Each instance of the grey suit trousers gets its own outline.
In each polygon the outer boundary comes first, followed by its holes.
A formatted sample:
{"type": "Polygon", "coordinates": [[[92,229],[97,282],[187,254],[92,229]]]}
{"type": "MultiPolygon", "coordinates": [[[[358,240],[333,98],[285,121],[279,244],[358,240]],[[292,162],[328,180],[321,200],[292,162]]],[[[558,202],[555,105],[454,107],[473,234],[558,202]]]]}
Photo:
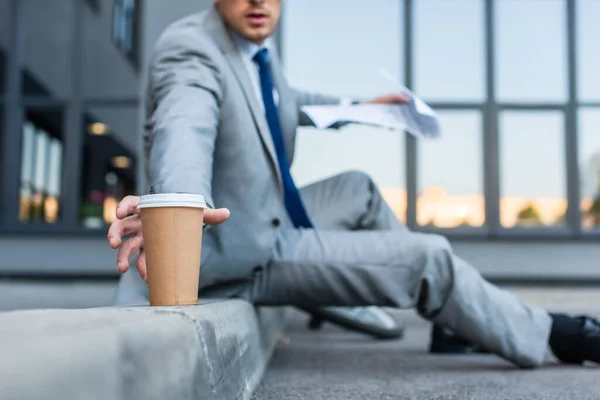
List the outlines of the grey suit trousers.
{"type": "MultiPolygon", "coordinates": [[[[207,289],[200,295],[210,297],[241,297],[260,305],[330,306],[337,305],[375,305],[402,308],[414,308],[425,318],[454,330],[464,337],[523,367],[532,367],[543,363],[546,354],[551,318],[546,311],[525,304],[512,294],[485,281],[475,268],[454,254],[447,240],[441,236],[411,232],[398,220],[384,201],[369,177],[361,173],[350,172],[308,186],[300,190],[316,229],[283,229],[279,232],[271,263],[262,271],[256,274],[251,283],[235,283],[207,289]]],[[[122,278],[115,299],[115,304],[147,304],[147,287],[133,266],[122,278]]]]}
{"type": "Polygon", "coordinates": [[[355,172],[349,172],[306,187],[300,190],[316,229],[281,229],[271,262],[262,272],[257,273],[252,283],[241,295],[254,303],[264,305],[327,306],[348,306],[375,305],[402,308],[415,308],[421,316],[452,329],[464,337],[521,366],[532,367],[543,363],[546,354],[551,318],[546,311],[525,304],[512,294],[485,281],[475,268],[454,254],[447,240],[443,236],[411,232],[398,221],[367,175],[355,172]]]}

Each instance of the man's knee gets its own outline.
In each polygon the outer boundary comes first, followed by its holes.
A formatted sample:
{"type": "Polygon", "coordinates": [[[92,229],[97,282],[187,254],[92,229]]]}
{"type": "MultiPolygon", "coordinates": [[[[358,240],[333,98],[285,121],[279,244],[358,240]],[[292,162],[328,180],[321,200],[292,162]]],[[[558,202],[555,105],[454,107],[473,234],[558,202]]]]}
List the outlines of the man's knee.
{"type": "Polygon", "coordinates": [[[360,186],[369,186],[373,185],[373,180],[370,175],[364,172],[356,170],[351,170],[353,171],[343,172],[342,176],[344,180],[353,185],[360,186]]]}
{"type": "Polygon", "coordinates": [[[440,311],[443,307],[452,289],[454,282],[454,265],[452,251],[449,241],[444,237],[440,235],[428,234],[419,234],[420,244],[419,249],[421,253],[420,255],[422,260],[420,273],[419,296],[416,300],[418,311],[424,316],[428,317],[440,311]]]}
{"type": "Polygon", "coordinates": [[[347,190],[348,190],[355,195],[360,196],[364,195],[371,202],[373,201],[373,197],[382,198],[382,197],[375,182],[370,175],[364,172],[356,170],[352,170],[342,174],[342,178],[347,190]]]}
{"type": "Polygon", "coordinates": [[[453,262],[452,263],[453,252],[449,241],[444,236],[435,234],[417,234],[419,243],[418,248],[425,260],[424,265],[425,268],[423,272],[426,275],[432,275],[447,279],[451,278],[452,274],[451,270],[453,262]]]}
{"type": "Polygon", "coordinates": [[[437,255],[443,255],[447,253],[451,253],[452,249],[450,243],[447,238],[441,235],[437,234],[419,234],[421,238],[423,250],[430,254],[437,255]]]}

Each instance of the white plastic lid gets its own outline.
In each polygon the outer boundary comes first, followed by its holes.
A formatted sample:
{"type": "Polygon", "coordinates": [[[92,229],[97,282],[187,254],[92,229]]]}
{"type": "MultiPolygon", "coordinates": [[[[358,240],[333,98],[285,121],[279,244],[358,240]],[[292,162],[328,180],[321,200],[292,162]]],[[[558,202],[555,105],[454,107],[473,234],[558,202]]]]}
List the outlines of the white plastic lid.
{"type": "Polygon", "coordinates": [[[173,207],[184,207],[203,208],[207,208],[207,205],[202,195],[182,193],[169,193],[165,194],[151,194],[142,196],[138,205],[138,208],[173,207]]]}

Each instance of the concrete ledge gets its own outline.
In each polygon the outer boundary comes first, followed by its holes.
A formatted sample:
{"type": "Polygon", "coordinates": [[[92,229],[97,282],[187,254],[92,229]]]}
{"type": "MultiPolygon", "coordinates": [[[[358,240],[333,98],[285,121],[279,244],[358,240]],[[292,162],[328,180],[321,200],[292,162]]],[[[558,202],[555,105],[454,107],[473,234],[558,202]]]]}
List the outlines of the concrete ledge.
{"type": "Polygon", "coordinates": [[[278,336],[285,324],[286,310],[282,308],[256,308],[242,300],[208,301],[197,306],[185,307],[119,307],[78,310],[43,310],[0,313],[0,396],[3,400],[50,399],[249,399],[259,383],[278,336]]]}

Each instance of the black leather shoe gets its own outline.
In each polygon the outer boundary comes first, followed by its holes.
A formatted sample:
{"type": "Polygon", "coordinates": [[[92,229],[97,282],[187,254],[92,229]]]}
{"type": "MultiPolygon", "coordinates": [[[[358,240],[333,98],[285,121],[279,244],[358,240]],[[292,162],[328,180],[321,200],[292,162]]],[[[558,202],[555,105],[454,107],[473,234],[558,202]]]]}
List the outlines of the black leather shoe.
{"type": "Polygon", "coordinates": [[[582,364],[586,361],[600,363],[600,322],[596,319],[586,316],[578,316],[573,319],[581,321],[581,331],[577,334],[570,336],[566,336],[559,344],[556,348],[552,348],[553,352],[558,359],[565,363],[574,364],[582,364]]]}
{"type": "Polygon", "coordinates": [[[480,346],[466,340],[455,333],[450,329],[435,324],[432,326],[430,347],[429,349],[430,353],[441,354],[457,354],[480,353],[487,353],[487,351],[480,346]]]}

